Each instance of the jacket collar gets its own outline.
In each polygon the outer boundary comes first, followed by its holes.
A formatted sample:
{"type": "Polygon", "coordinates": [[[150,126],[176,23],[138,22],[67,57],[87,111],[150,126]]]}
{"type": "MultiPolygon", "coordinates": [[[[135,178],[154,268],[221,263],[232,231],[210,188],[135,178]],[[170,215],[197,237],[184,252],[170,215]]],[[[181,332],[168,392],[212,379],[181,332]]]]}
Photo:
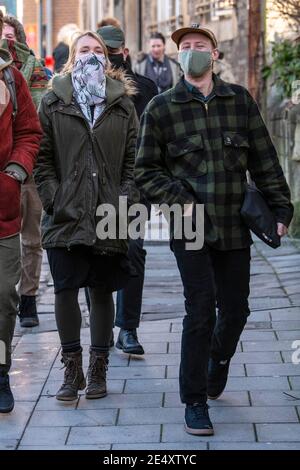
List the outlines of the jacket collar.
{"type": "MultiPolygon", "coordinates": [[[[71,75],[70,73],[65,75],[58,75],[53,78],[52,83],[52,90],[59,99],[63,101],[66,105],[70,105],[72,101],[73,97],[73,88],[71,75]]],[[[107,76],[106,79],[106,87],[107,105],[111,105],[125,95],[125,91],[124,84],[120,81],[107,76]]]]}
{"type": "MultiPolygon", "coordinates": [[[[172,91],[172,96],[171,100],[175,103],[186,103],[192,101],[194,98],[193,94],[190,92],[184,82],[184,79],[182,78],[175,87],[172,91]]],[[[216,96],[223,97],[228,97],[233,96],[236,94],[232,88],[230,84],[223,81],[217,76],[213,73],[214,88],[214,92],[216,96]]]]}
{"type": "MultiPolygon", "coordinates": [[[[19,42],[15,42],[12,44],[19,62],[24,63],[25,63],[30,55],[33,55],[33,53],[26,44],[24,44],[19,42]]],[[[4,49],[10,51],[9,47],[8,42],[5,38],[0,41],[0,46],[4,49]]]]}
{"type": "Polygon", "coordinates": [[[0,48],[0,71],[12,64],[12,58],[10,54],[7,50],[0,48]]]}

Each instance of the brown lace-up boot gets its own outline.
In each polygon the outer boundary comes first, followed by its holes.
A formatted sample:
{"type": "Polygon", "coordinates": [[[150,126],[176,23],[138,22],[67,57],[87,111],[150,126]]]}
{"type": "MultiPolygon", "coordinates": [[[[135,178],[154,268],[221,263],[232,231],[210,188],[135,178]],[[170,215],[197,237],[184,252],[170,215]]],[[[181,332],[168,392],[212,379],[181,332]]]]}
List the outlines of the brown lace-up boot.
{"type": "Polygon", "coordinates": [[[108,366],[108,353],[100,353],[90,350],[90,360],[87,377],[88,383],[86,391],[86,399],[96,399],[105,397],[107,395],[106,382],[106,374],[108,366]]]}
{"type": "Polygon", "coordinates": [[[64,365],[65,370],[64,381],[61,387],[56,395],[56,399],[62,401],[73,401],[77,399],[79,390],[84,390],[86,386],[86,382],[84,376],[82,368],[82,349],[77,352],[67,353],[63,353],[61,361],[64,365]]]}

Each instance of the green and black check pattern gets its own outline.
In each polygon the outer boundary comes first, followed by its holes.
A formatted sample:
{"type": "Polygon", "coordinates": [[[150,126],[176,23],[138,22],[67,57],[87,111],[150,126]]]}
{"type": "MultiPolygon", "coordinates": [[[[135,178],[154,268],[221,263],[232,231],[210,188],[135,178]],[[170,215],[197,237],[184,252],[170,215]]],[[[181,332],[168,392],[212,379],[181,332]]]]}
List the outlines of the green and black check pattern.
{"type": "Polygon", "coordinates": [[[166,203],[170,205],[177,203],[181,205],[193,202],[205,204],[206,218],[205,241],[220,250],[240,249],[248,246],[252,243],[249,231],[242,221],[240,211],[243,202],[247,168],[251,172],[252,178],[264,194],[278,221],[288,226],[292,218],[293,210],[288,187],[274,147],[257,105],[247,90],[241,86],[226,83],[214,76],[214,93],[207,104],[189,91],[182,79],[176,87],[154,98],[147,107],[142,119],[138,141],[138,151],[135,172],[136,183],[141,191],[151,203],[159,204],[166,203]]]}

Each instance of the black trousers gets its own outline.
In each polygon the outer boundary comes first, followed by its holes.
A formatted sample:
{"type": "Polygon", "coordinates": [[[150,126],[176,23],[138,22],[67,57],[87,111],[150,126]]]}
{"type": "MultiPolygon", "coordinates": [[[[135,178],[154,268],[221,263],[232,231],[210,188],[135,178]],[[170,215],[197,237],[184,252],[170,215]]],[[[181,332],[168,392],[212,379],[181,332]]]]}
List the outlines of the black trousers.
{"type": "Polygon", "coordinates": [[[248,304],[250,277],[250,248],[230,251],[217,251],[205,245],[200,251],[186,251],[184,240],[173,240],[172,245],[183,284],[184,290],[186,315],[183,321],[180,374],[180,393],[182,402],[188,404],[207,402],[207,372],[209,356],[218,361],[231,359],[235,352],[241,334],[244,328],[250,313],[248,304]],[[218,316],[216,320],[216,305],[218,309],[218,316]]]}
{"type": "Polygon", "coordinates": [[[117,306],[115,323],[117,327],[125,329],[134,329],[139,327],[142,305],[142,301],[144,281],[146,256],[146,251],[143,247],[144,243],[144,239],[139,239],[135,240],[130,240],[129,245],[129,250],[128,255],[133,267],[135,270],[135,276],[131,278],[129,282],[124,289],[117,292],[117,306]]]}

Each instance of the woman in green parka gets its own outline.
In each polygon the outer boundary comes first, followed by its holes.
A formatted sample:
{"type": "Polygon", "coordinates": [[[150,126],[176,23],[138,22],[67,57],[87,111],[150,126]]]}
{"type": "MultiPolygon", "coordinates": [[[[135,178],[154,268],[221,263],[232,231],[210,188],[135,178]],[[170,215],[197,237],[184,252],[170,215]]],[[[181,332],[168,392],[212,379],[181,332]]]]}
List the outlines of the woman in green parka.
{"type": "Polygon", "coordinates": [[[130,98],[135,91],[130,81],[119,71],[110,69],[106,48],[101,38],[91,32],[80,34],[71,46],[69,59],[63,71],[52,80],[51,89],[43,98],[40,109],[40,117],[44,134],[35,171],[35,179],[45,212],[42,227],[42,242],[47,252],[55,290],[55,314],[62,347],[62,361],[66,367],[64,382],[56,396],[58,400],[69,401],[77,399],[78,391],[86,388],[86,382],[82,367],[82,350],[80,342],[81,313],[78,301],[78,292],[81,287],[88,287],[91,304],[90,320],[91,338],[90,361],[87,375],[86,399],[100,398],[106,395],[106,372],[108,363],[109,347],[114,318],[114,308],[112,292],[124,287],[130,276],[130,267],[127,256],[127,240],[111,236],[106,239],[96,231],[100,204],[110,204],[118,212],[120,196],[129,196],[133,185],[133,173],[137,127],[137,120],[133,103],[130,98]]]}

